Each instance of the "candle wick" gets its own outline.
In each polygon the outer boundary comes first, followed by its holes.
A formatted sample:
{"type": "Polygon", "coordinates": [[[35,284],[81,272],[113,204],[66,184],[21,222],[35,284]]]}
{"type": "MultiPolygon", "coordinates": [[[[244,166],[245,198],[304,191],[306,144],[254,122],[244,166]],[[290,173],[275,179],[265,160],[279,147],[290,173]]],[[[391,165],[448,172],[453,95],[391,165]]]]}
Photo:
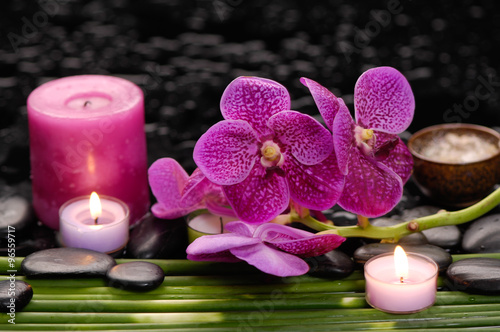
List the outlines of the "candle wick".
{"type": "Polygon", "coordinates": [[[89,100],[85,101],[83,106],[86,107],[90,105],[91,103],[91,101],[87,101],[89,100]]]}
{"type": "Polygon", "coordinates": [[[404,283],[404,280],[402,276],[400,278],[400,283],[404,283]]]}
{"type": "Polygon", "coordinates": [[[94,224],[97,225],[98,223],[98,217],[94,219],[94,224]]]}
{"type": "Polygon", "coordinates": [[[220,227],[221,227],[220,232],[222,235],[223,231],[223,221],[221,216],[220,218],[220,227]]]}

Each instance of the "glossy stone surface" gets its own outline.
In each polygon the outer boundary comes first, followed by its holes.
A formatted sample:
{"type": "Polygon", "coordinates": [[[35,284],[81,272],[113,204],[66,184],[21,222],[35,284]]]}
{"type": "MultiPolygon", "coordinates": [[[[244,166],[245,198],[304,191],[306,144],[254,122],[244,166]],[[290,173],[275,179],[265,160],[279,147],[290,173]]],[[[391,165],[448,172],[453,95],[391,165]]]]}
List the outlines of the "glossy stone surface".
{"type": "Polygon", "coordinates": [[[305,261],[309,264],[310,268],[308,274],[313,276],[325,278],[343,278],[351,274],[354,269],[355,265],[353,261],[348,255],[341,251],[337,250],[333,250],[325,254],[314,257],[306,258],[305,261]]]}
{"type": "Polygon", "coordinates": [[[422,205],[420,206],[414,207],[410,209],[407,209],[403,211],[399,218],[404,221],[410,221],[410,220],[430,215],[435,214],[442,209],[438,207],[431,205],[422,205]]]}
{"type": "Polygon", "coordinates": [[[31,286],[24,281],[18,280],[9,280],[0,280],[0,312],[11,312],[16,313],[21,311],[31,300],[33,296],[33,290],[31,286]]]}
{"type": "Polygon", "coordinates": [[[448,267],[447,274],[448,280],[447,285],[450,290],[456,290],[482,294],[496,294],[500,293],[500,259],[488,258],[470,258],[456,261],[448,267]]]}
{"type": "Polygon", "coordinates": [[[429,244],[432,244],[444,248],[451,248],[456,246],[460,244],[462,236],[459,228],[455,225],[446,226],[438,227],[433,228],[422,231],[422,233],[426,238],[429,244]]]}
{"type": "MultiPolygon", "coordinates": [[[[21,257],[25,257],[37,251],[56,247],[57,243],[55,237],[54,231],[42,225],[34,224],[30,224],[27,230],[23,232],[15,232],[15,248],[16,256],[21,257]]],[[[4,239],[0,239],[0,256],[7,256],[9,251],[7,235],[6,234],[4,239]]]]}
{"type": "MultiPolygon", "coordinates": [[[[444,248],[451,248],[460,244],[461,237],[461,233],[458,227],[454,225],[449,226],[437,227],[425,230],[421,232],[412,234],[402,238],[399,242],[409,244],[424,244],[426,243],[438,246],[444,248]]],[[[430,205],[423,205],[404,210],[400,215],[394,215],[389,218],[385,217],[377,218],[371,221],[372,224],[376,226],[391,226],[418,218],[435,214],[439,212],[442,208],[430,205]]]]}
{"type": "MultiPolygon", "coordinates": [[[[405,221],[401,219],[400,220],[400,216],[393,216],[389,218],[384,217],[371,220],[370,223],[375,226],[380,227],[386,227],[396,225],[405,221]]],[[[427,240],[420,231],[403,237],[399,241],[399,243],[414,244],[425,244],[429,242],[427,240]]]]}
{"type": "Polygon", "coordinates": [[[162,220],[150,215],[138,225],[131,230],[129,241],[127,247],[127,257],[139,259],[179,259],[186,258],[185,250],[187,246],[187,233],[185,220],[181,218],[174,220],[162,220]]]}
{"type": "Polygon", "coordinates": [[[107,254],[87,249],[73,248],[51,248],[53,249],[42,250],[34,253],[26,257],[21,264],[21,270],[27,277],[34,278],[59,278],[82,277],[95,277],[104,276],[110,268],[116,264],[115,260],[107,254]]]}
{"type": "MultiPolygon", "coordinates": [[[[410,245],[402,244],[403,249],[407,252],[412,252],[427,256],[435,261],[438,267],[440,273],[446,271],[447,267],[452,263],[452,258],[450,254],[442,248],[432,245],[427,244],[419,245],[410,245]]],[[[363,264],[371,258],[378,255],[389,252],[393,252],[397,244],[387,243],[372,243],[358,248],[354,253],[354,261],[357,263],[363,264]]]]}
{"type": "Polygon", "coordinates": [[[28,225],[34,221],[34,217],[33,212],[31,206],[29,202],[26,198],[16,195],[11,196],[10,195],[6,196],[0,197],[0,234],[8,233],[9,230],[14,230],[19,233],[28,225]]]}
{"type": "Polygon", "coordinates": [[[471,253],[477,253],[500,252],[500,214],[494,214],[482,217],[473,222],[464,233],[462,241],[462,247],[464,251],[471,253]]]}
{"type": "Polygon", "coordinates": [[[116,265],[114,266],[107,272],[108,284],[113,287],[123,289],[139,291],[146,291],[154,289],[161,285],[164,279],[164,273],[161,267],[155,264],[149,262],[135,261],[116,265]]]}

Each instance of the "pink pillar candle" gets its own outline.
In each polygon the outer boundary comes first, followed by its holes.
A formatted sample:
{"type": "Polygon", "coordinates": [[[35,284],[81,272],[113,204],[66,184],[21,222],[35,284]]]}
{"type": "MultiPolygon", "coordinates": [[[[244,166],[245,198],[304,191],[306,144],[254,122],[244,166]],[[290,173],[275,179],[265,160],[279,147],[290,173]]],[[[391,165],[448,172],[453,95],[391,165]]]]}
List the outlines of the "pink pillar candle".
{"type": "Polygon", "coordinates": [[[425,309],[433,305],[436,297],[438,268],[435,262],[429,258],[425,256],[413,253],[407,253],[408,265],[407,274],[404,279],[397,275],[393,252],[373,257],[364,264],[364,271],[366,283],[366,300],[373,307],[385,312],[400,314],[414,313],[425,309]]]}
{"type": "Polygon", "coordinates": [[[127,80],[111,76],[83,75],[58,79],[44,84],[35,89],[28,98],[27,102],[30,138],[30,149],[33,203],[36,214],[43,223],[54,229],[59,229],[59,220],[58,211],[62,204],[72,198],[96,191],[101,194],[116,197],[125,202],[130,209],[130,225],[136,222],[149,211],[149,189],[147,179],[147,162],[146,141],[144,127],[144,107],[143,94],[140,88],[127,80]]]}
{"type": "Polygon", "coordinates": [[[125,247],[129,237],[129,210],[125,203],[115,198],[101,195],[100,200],[102,208],[102,212],[95,222],[91,215],[89,204],[89,196],[81,196],[68,201],[61,206],[60,213],[60,231],[63,245],[67,247],[82,248],[94,250],[107,253],[111,253],[125,247]]]}

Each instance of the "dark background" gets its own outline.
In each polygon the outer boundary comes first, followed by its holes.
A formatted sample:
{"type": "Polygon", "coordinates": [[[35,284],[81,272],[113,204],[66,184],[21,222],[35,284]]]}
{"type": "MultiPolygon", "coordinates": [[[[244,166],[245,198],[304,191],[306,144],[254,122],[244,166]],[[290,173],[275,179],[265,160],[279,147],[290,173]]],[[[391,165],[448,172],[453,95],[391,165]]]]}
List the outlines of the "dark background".
{"type": "Polygon", "coordinates": [[[34,88],[51,79],[78,74],[95,74],[116,75],[130,80],[139,85],[145,93],[146,123],[149,162],[167,156],[175,158],[189,171],[193,171],[192,149],[198,137],[213,124],[222,119],[219,110],[220,96],[229,82],[240,75],[254,75],[276,80],[288,88],[292,97],[292,108],[311,114],[317,114],[317,110],[307,89],[300,84],[299,79],[303,75],[321,83],[352,106],[354,84],[361,73],[370,67],[386,65],[395,67],[407,77],[414,91],[417,106],[414,120],[409,133],[425,126],[446,122],[465,122],[482,124],[492,127],[500,126],[499,100],[500,84],[499,70],[500,12],[496,1],[360,1],[220,0],[141,0],[87,1],[65,0],[9,0],[0,3],[0,188],[29,193],[29,151],[25,99],[34,88]]]}

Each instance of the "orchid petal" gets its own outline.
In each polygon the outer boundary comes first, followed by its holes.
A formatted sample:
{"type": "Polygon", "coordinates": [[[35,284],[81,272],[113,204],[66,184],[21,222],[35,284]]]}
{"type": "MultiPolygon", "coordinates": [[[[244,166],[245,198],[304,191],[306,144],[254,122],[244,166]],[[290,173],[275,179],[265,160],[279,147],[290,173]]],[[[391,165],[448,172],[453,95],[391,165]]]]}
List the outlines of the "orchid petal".
{"type": "Polygon", "coordinates": [[[402,140],[398,136],[398,143],[393,149],[387,158],[383,162],[383,164],[390,168],[393,171],[401,178],[403,184],[407,182],[411,175],[413,167],[413,158],[409,150],[402,140]]]}
{"type": "Polygon", "coordinates": [[[384,162],[384,160],[388,158],[392,151],[399,143],[399,137],[394,134],[389,134],[382,132],[378,131],[374,131],[374,136],[375,136],[373,148],[373,156],[375,160],[380,162],[384,162]]]}
{"type": "Polygon", "coordinates": [[[244,221],[253,224],[260,224],[272,220],[286,209],[289,203],[289,190],[284,178],[275,171],[267,172],[260,164],[256,164],[247,178],[240,183],[234,185],[222,187],[229,202],[239,218],[244,221]]]}
{"type": "Polygon", "coordinates": [[[177,208],[167,207],[160,203],[154,203],[151,208],[151,211],[154,216],[160,219],[174,219],[181,218],[187,214],[199,208],[203,208],[203,206],[192,208],[177,208]]]}
{"type": "Polygon", "coordinates": [[[242,246],[246,246],[262,242],[257,238],[249,237],[234,233],[222,233],[224,234],[208,235],[202,236],[196,239],[187,247],[186,252],[187,254],[191,255],[212,254],[225,251],[234,248],[242,246]]]}
{"type": "Polygon", "coordinates": [[[269,223],[258,226],[254,234],[255,237],[260,237],[263,241],[272,245],[283,251],[304,257],[309,257],[321,255],[338,247],[341,243],[345,241],[345,238],[334,234],[316,235],[313,233],[287,226],[269,223]]]}
{"type": "Polygon", "coordinates": [[[267,79],[256,77],[238,77],[229,84],[223,93],[220,104],[222,114],[225,119],[230,120],[243,120],[249,123],[261,136],[269,134],[270,131],[266,124],[268,119],[273,115],[279,112],[290,109],[290,97],[286,88],[277,82],[267,79]]]}
{"type": "Polygon", "coordinates": [[[365,156],[357,149],[353,149],[349,166],[349,173],[346,177],[344,190],[338,202],[339,205],[346,210],[367,217],[378,217],[390,211],[399,201],[402,195],[403,186],[401,178],[388,167],[365,156]]]}
{"type": "Polygon", "coordinates": [[[221,216],[233,217],[237,217],[233,209],[230,207],[228,201],[226,207],[225,205],[221,205],[211,200],[207,200],[205,203],[207,209],[210,213],[221,216]]]}
{"type": "Polygon", "coordinates": [[[413,93],[409,84],[405,77],[398,71],[391,67],[378,67],[365,71],[359,78],[356,84],[354,96],[355,112],[355,117],[358,124],[367,129],[374,129],[388,133],[397,134],[407,129],[413,119],[415,104],[413,93]]]}
{"type": "Polygon", "coordinates": [[[185,185],[180,203],[180,206],[185,207],[195,206],[201,204],[205,199],[205,195],[212,191],[216,191],[217,186],[222,194],[222,188],[219,186],[214,184],[207,179],[198,167],[192,174],[187,181],[185,185]]]}
{"type": "Polygon", "coordinates": [[[248,237],[253,237],[253,235],[257,227],[257,226],[253,225],[240,221],[233,221],[228,223],[224,225],[224,227],[226,231],[248,237]]]}
{"type": "Polygon", "coordinates": [[[196,143],[193,154],[194,161],[209,180],[217,184],[224,185],[230,185],[238,183],[244,180],[250,172],[255,162],[258,151],[257,138],[254,131],[247,122],[239,120],[228,120],[219,122],[206,131],[196,143]]]}
{"type": "Polygon", "coordinates": [[[340,197],[344,184],[344,176],[339,170],[336,157],[333,150],[329,157],[322,162],[312,166],[305,166],[300,164],[293,158],[288,158],[283,167],[285,171],[287,182],[290,189],[290,195],[292,199],[304,207],[316,210],[324,210],[330,208],[335,205],[340,197]]]}
{"type": "Polygon", "coordinates": [[[232,254],[239,258],[256,267],[266,273],[282,277],[303,275],[302,274],[308,273],[309,267],[305,261],[295,256],[269,247],[261,242],[259,244],[243,247],[234,248],[230,250],[232,254]]]}
{"type": "Polygon", "coordinates": [[[311,94],[317,106],[320,113],[324,120],[327,127],[332,131],[333,123],[334,119],[341,105],[335,95],[327,89],[318,83],[308,78],[302,77],[300,80],[303,85],[309,88],[311,94]]]}
{"type": "Polygon", "coordinates": [[[272,243],[273,242],[278,242],[283,241],[294,240],[312,236],[314,235],[314,233],[284,225],[273,223],[266,223],[258,226],[255,230],[253,234],[254,237],[259,237],[263,241],[272,243]]]}
{"type": "Polygon", "coordinates": [[[344,237],[334,234],[326,234],[322,235],[315,235],[305,238],[294,240],[274,242],[269,242],[274,246],[279,249],[292,254],[297,255],[301,257],[312,257],[322,255],[335,249],[339,246],[346,240],[344,237]]]}
{"type": "Polygon", "coordinates": [[[338,113],[334,121],[333,128],[333,140],[334,144],[335,152],[337,156],[338,166],[340,170],[344,175],[348,173],[350,155],[353,150],[357,150],[354,136],[354,132],[355,124],[347,108],[341,108],[338,113]]]}
{"type": "MultiPolygon", "coordinates": [[[[228,216],[235,216],[234,212],[230,209],[229,204],[224,194],[221,186],[209,181],[199,168],[197,168],[190,177],[184,189],[180,205],[187,207],[194,206],[198,206],[202,201],[202,208],[206,208],[214,214],[228,216]]],[[[196,210],[192,208],[190,212],[196,210]]]]}
{"type": "Polygon", "coordinates": [[[220,252],[209,254],[197,254],[199,255],[189,254],[187,255],[187,259],[194,261],[210,261],[217,262],[230,263],[234,263],[241,262],[241,259],[240,259],[236,257],[228,250],[220,252]]]}
{"type": "Polygon", "coordinates": [[[148,171],[148,177],[150,186],[153,194],[156,198],[158,202],[153,205],[151,211],[157,217],[163,219],[173,219],[181,217],[190,211],[181,205],[182,193],[184,187],[187,182],[189,177],[188,175],[178,162],[170,158],[161,158],[154,162],[150,167],[148,171]]]}
{"type": "Polygon", "coordinates": [[[307,165],[313,165],[319,163],[329,156],[333,149],[333,144],[330,132],[311,116],[294,111],[284,111],[272,116],[269,120],[268,125],[273,131],[280,142],[288,147],[294,157],[301,163],[307,165]]]}

